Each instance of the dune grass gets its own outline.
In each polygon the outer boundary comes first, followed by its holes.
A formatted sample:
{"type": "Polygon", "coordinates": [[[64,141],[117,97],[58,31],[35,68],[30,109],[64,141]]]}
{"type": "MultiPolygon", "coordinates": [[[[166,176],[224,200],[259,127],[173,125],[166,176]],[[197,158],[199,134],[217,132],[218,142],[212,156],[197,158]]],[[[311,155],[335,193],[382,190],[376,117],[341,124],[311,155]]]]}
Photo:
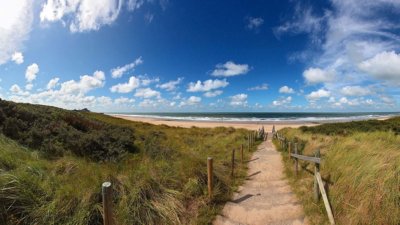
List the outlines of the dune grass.
{"type": "MultiPolygon", "coordinates": [[[[313,156],[316,149],[320,149],[322,157],[321,172],[322,177],[328,184],[328,191],[331,204],[337,224],[400,224],[400,218],[400,141],[400,137],[397,132],[399,128],[396,124],[400,118],[396,118],[388,121],[367,121],[348,124],[330,124],[318,126],[314,128],[284,129],[280,132],[291,141],[298,140],[300,144],[300,150],[302,154],[313,156]],[[387,129],[391,126],[395,129],[387,129]]],[[[293,170],[293,162],[287,158],[287,152],[280,149],[284,155],[286,172],[290,180],[291,185],[302,202],[307,215],[313,224],[328,224],[326,213],[322,201],[315,203],[313,199],[313,164],[300,161],[302,169],[299,176],[295,177],[293,170]]]]}
{"type": "MultiPolygon", "coordinates": [[[[175,127],[159,126],[113,118],[102,114],[85,113],[85,117],[114,126],[132,129],[135,137],[132,141],[137,151],[125,153],[118,162],[110,161],[99,162],[67,152],[56,158],[47,158],[40,150],[27,148],[0,133],[0,224],[102,224],[101,183],[110,180],[113,184],[115,217],[118,224],[210,224],[212,220],[246,176],[246,166],[237,161],[235,177],[230,177],[230,158],[232,149],[239,149],[240,145],[246,143],[247,130],[228,128],[201,129],[197,128],[184,129],[175,127]],[[207,196],[207,179],[206,160],[208,156],[214,157],[215,187],[214,198],[210,201],[207,196]]],[[[245,159],[249,159],[252,151],[245,151],[245,159]]]]}

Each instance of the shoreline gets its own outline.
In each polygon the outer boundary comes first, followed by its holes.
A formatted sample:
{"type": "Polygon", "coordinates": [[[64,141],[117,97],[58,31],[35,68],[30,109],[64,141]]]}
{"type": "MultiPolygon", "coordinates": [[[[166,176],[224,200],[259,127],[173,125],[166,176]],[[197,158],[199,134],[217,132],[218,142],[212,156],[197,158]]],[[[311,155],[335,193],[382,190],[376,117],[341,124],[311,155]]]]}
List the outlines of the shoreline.
{"type": "Polygon", "coordinates": [[[120,115],[114,114],[110,114],[110,116],[131,121],[148,123],[156,125],[165,125],[173,127],[191,128],[192,127],[206,128],[225,127],[241,128],[246,129],[250,129],[254,130],[260,128],[262,125],[267,131],[271,131],[273,126],[275,125],[275,129],[278,130],[286,127],[297,128],[301,126],[314,126],[322,123],[307,122],[301,121],[279,121],[275,122],[267,121],[263,122],[259,121],[236,121],[238,122],[230,121],[201,121],[179,120],[172,120],[156,118],[146,117],[120,115]]]}
{"type": "Polygon", "coordinates": [[[291,120],[285,121],[286,120],[274,121],[212,121],[190,120],[176,120],[168,118],[153,117],[145,116],[117,114],[106,114],[113,117],[124,119],[131,121],[149,123],[155,125],[165,125],[173,127],[179,127],[188,128],[195,127],[204,128],[227,127],[239,128],[250,129],[254,130],[259,129],[262,125],[268,131],[272,130],[272,128],[275,124],[275,129],[278,130],[286,127],[297,128],[303,126],[316,126],[321,124],[332,123],[336,123],[367,120],[371,119],[376,120],[384,120],[395,117],[393,116],[384,116],[377,118],[373,118],[354,120],[332,120],[310,121],[295,121],[291,120]]]}

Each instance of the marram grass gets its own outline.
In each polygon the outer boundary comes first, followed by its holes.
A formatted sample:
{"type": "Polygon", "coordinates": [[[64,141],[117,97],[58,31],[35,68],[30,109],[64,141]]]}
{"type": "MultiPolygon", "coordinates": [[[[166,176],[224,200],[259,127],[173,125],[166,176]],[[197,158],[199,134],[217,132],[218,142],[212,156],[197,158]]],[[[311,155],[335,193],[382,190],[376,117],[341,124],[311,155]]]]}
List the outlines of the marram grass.
{"type": "MultiPolygon", "coordinates": [[[[352,131],[341,135],[337,134],[332,135],[322,126],[313,130],[319,132],[303,132],[298,129],[285,129],[280,132],[290,140],[298,139],[304,143],[304,149],[300,149],[303,154],[313,156],[316,149],[320,149],[322,157],[321,172],[322,177],[329,183],[329,198],[337,224],[376,224],[395,225],[400,224],[400,137],[395,131],[389,129],[385,130],[377,128],[373,131],[363,132],[361,128],[351,127],[352,131]]],[[[315,203],[313,199],[313,175],[314,167],[312,163],[301,162],[302,170],[297,178],[293,172],[293,162],[288,159],[287,152],[283,152],[285,162],[286,172],[290,179],[290,183],[302,202],[306,213],[313,224],[328,224],[326,213],[322,201],[315,203]]],[[[366,122],[366,125],[359,121],[359,126],[366,126],[373,124],[379,126],[379,122],[366,122]]],[[[329,130],[335,130],[333,125],[328,125],[329,130]]],[[[339,125],[345,128],[346,125],[339,125]]]]}
{"type": "MultiPolygon", "coordinates": [[[[102,224],[101,184],[105,181],[112,181],[115,218],[118,224],[210,224],[215,216],[246,176],[246,167],[240,163],[240,158],[236,160],[235,178],[230,177],[230,162],[232,149],[239,149],[240,145],[246,143],[247,130],[228,128],[205,129],[195,128],[187,129],[130,122],[99,114],[88,113],[84,116],[116,126],[130,127],[135,135],[134,144],[137,148],[137,153],[128,153],[118,162],[98,162],[66,153],[62,156],[53,159],[43,156],[39,150],[26,148],[16,142],[0,134],[0,224],[102,224]],[[214,158],[215,185],[213,201],[208,199],[207,188],[207,175],[206,160],[209,155],[214,158]]],[[[250,159],[251,153],[245,147],[245,160],[250,159]]]]}

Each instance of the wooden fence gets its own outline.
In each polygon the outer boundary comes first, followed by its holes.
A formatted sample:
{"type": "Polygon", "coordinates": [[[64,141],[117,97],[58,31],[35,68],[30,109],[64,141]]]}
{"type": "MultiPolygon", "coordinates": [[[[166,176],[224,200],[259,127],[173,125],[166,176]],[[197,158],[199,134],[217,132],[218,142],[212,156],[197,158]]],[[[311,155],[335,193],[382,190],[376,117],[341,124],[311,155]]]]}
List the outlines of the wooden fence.
{"type": "MultiPolygon", "coordinates": [[[[113,210],[112,197],[113,195],[112,190],[112,186],[111,182],[104,182],[102,185],[102,190],[103,212],[103,225],[115,225],[113,210]]],[[[214,187],[213,178],[213,158],[208,156],[207,161],[207,177],[208,177],[207,181],[208,195],[209,199],[212,199],[213,195],[213,185],[214,187]]],[[[257,140],[258,135],[257,131],[249,132],[247,138],[248,148],[249,152],[252,147],[253,147],[257,140]]],[[[235,149],[232,150],[231,167],[231,176],[234,177],[235,163],[235,149]]],[[[244,163],[244,156],[243,143],[240,147],[241,159],[241,163],[244,163]]],[[[262,137],[258,137],[263,140],[267,140],[269,134],[264,132],[262,137]]]]}
{"type": "Polygon", "coordinates": [[[323,199],[324,204],[329,220],[331,224],[335,224],[334,218],[328,198],[320,172],[320,167],[321,161],[320,152],[318,148],[315,152],[314,157],[310,156],[302,155],[298,153],[298,144],[296,143],[293,144],[280,134],[277,132],[273,134],[273,138],[277,139],[282,149],[287,149],[288,153],[289,159],[294,158],[294,168],[296,176],[298,175],[299,169],[298,170],[299,164],[299,160],[307,161],[313,163],[314,163],[314,188],[313,186],[314,200],[319,202],[321,194],[323,199]],[[294,153],[291,152],[294,145],[294,153]]]}

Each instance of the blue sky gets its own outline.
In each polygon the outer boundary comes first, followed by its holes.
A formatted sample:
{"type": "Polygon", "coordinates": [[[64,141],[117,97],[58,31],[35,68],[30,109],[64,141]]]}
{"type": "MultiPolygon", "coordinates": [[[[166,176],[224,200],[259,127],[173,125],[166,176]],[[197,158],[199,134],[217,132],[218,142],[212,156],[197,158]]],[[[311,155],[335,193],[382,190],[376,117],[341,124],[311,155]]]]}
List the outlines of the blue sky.
{"type": "Polygon", "coordinates": [[[200,111],[399,111],[400,90],[400,1],[388,0],[336,0],[324,1],[264,0],[244,1],[107,0],[39,0],[0,1],[0,98],[16,101],[51,105],[72,109],[85,107],[95,111],[113,112],[200,111]]]}

